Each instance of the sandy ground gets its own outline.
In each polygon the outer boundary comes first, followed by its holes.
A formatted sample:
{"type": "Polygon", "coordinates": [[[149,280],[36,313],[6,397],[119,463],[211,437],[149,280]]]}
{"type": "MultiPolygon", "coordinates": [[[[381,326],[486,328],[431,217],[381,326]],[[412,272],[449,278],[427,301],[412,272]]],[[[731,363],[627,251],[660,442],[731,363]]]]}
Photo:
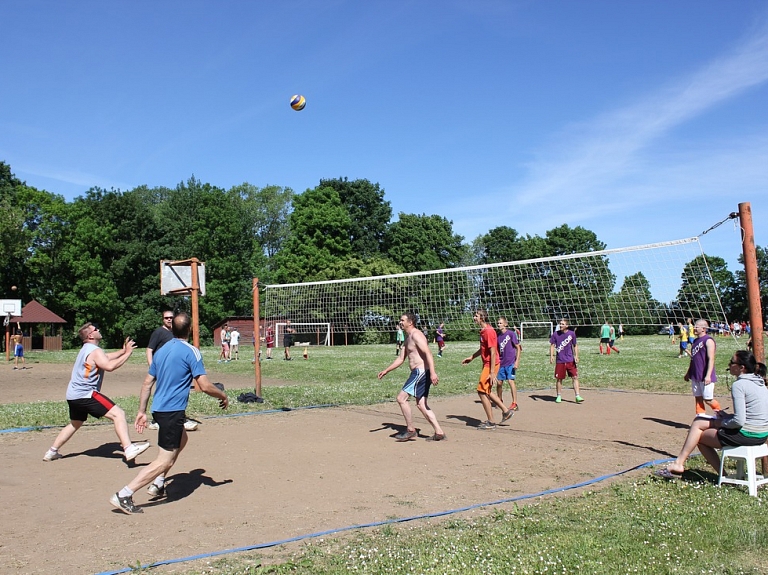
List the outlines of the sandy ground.
{"type": "MultiPolygon", "coordinates": [[[[92,573],[275,541],[316,532],[399,517],[440,512],[574,484],[673,455],[680,446],[693,411],[693,401],[688,395],[664,395],[584,390],[585,403],[576,406],[569,391],[559,406],[548,393],[520,393],[520,410],[508,424],[489,432],[474,429],[484,415],[475,395],[432,400],[431,404],[449,438],[439,443],[424,441],[432,429],[419,415],[415,416],[422,435],[417,442],[397,443],[392,436],[403,428],[403,419],[395,402],[367,407],[309,409],[253,415],[204,419],[172,472],[167,499],[152,502],[144,491],[133,496],[144,514],[127,516],[112,508],[107,500],[156,455],[156,431],[144,433],[153,446],[129,466],[123,460],[111,425],[85,427],[62,449],[63,459],[45,464],[41,458],[59,430],[0,434],[0,505],[4,511],[0,536],[0,572],[9,574],[92,573]]],[[[11,384],[4,368],[0,388],[3,402],[62,399],[68,368],[38,364],[17,377],[29,380],[23,386],[11,384]]],[[[115,397],[135,395],[145,368],[131,365],[106,376],[105,393],[115,397]]],[[[229,389],[250,386],[251,379],[219,378],[229,389]]],[[[182,571],[188,564],[161,568],[159,572],[182,571]]],[[[237,413],[236,401],[228,412],[237,413]]]]}

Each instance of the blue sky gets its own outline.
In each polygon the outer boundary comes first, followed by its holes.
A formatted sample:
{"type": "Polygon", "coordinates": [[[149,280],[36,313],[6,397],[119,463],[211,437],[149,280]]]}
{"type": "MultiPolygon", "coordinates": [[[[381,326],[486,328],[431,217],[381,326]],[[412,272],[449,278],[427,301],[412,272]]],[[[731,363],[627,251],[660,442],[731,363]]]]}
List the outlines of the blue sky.
{"type": "MultiPolygon", "coordinates": [[[[752,202],[757,244],[768,246],[768,4],[761,0],[719,1],[472,1],[342,0],[302,1],[67,1],[10,0],[3,3],[3,33],[0,37],[0,158],[31,185],[73,198],[94,186],[127,190],[142,184],[172,187],[191,176],[224,188],[243,183],[286,186],[300,192],[332,177],[366,178],[383,186],[395,212],[445,215],[467,242],[501,224],[533,236],[564,223],[591,228],[610,249],[695,236],[737,209],[738,202],[752,202]],[[305,111],[293,112],[288,99],[297,92],[308,98],[305,111]]],[[[740,236],[730,222],[701,239],[707,253],[724,257],[733,271],[740,251],[740,236]]]]}

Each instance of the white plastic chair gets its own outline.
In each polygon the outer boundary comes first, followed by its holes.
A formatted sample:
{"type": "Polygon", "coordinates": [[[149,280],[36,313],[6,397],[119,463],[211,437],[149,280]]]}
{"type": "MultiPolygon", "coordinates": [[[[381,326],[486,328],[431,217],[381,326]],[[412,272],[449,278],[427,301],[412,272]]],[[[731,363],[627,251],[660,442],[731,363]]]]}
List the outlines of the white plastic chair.
{"type": "Polygon", "coordinates": [[[759,485],[768,484],[768,478],[757,474],[756,469],[756,459],[766,456],[768,456],[768,444],[765,443],[757,446],[746,446],[732,447],[726,446],[722,448],[720,465],[718,486],[723,483],[727,483],[748,486],[749,494],[755,497],[757,496],[757,488],[759,485]],[[735,476],[729,477],[724,475],[724,466],[726,458],[737,458],[737,471],[735,476]],[[746,476],[745,473],[745,460],[746,462],[746,476]]]}

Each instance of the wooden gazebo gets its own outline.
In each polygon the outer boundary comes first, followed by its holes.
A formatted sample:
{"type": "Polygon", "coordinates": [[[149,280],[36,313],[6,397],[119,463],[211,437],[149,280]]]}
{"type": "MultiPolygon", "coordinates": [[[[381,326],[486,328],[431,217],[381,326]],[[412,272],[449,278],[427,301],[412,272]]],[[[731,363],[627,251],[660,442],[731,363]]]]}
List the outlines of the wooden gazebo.
{"type": "Polygon", "coordinates": [[[68,322],[35,300],[33,300],[23,306],[21,316],[11,316],[10,321],[14,327],[19,324],[24,335],[23,344],[25,350],[62,351],[62,325],[68,322]],[[41,335],[32,335],[32,325],[44,324],[46,328],[41,335]]]}

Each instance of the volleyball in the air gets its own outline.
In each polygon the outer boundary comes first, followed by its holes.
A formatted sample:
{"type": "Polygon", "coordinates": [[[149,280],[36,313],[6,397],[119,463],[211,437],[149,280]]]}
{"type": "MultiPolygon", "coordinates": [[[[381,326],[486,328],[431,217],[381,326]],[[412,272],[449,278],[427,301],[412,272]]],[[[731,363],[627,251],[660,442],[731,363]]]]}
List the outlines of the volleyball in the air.
{"type": "Polygon", "coordinates": [[[301,111],[305,108],[306,102],[304,96],[300,95],[295,95],[291,97],[290,105],[293,109],[297,111],[301,111]]]}

